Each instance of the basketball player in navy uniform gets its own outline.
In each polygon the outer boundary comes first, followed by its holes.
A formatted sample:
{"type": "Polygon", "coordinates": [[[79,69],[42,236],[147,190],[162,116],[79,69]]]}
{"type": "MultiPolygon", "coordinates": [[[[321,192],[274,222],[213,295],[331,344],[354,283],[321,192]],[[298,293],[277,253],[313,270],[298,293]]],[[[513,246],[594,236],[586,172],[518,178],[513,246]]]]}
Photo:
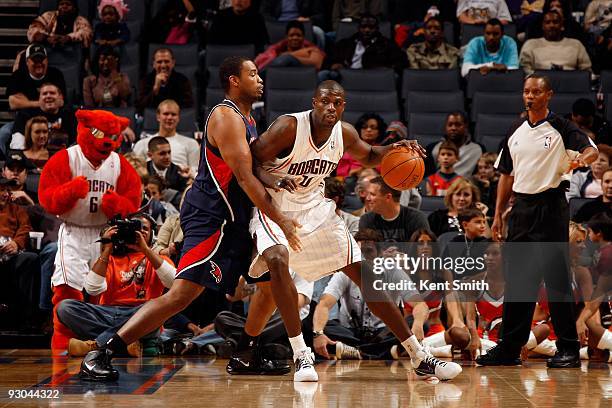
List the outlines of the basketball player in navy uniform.
{"type": "MultiPolygon", "coordinates": [[[[157,329],[168,319],[184,309],[207,288],[232,292],[236,286],[241,273],[247,273],[252,253],[252,241],[248,229],[253,203],[282,229],[293,249],[299,250],[300,243],[296,233],[297,224],[279,210],[262,184],[252,173],[253,166],[249,143],[257,137],[255,123],[250,114],[251,105],[261,97],[263,92],[263,83],[253,62],[242,57],[231,57],[224,60],[218,72],[227,98],[212,109],[206,122],[198,173],[181,209],[181,225],[185,238],[176,278],[170,290],[164,295],[148,302],[113,336],[103,348],[91,352],[82,360],[80,378],[97,381],[115,381],[119,374],[111,365],[112,354],[125,354],[126,345],[157,329]]],[[[290,366],[263,359],[258,362],[261,373],[283,374],[290,370],[290,366]]]]}
{"type": "MultiPolygon", "coordinates": [[[[313,281],[340,270],[359,286],[366,297],[373,275],[368,263],[362,263],[360,248],[335,211],[335,202],[324,197],[324,179],[333,172],[346,150],[366,168],[379,165],[384,155],[393,148],[405,146],[424,155],[424,149],[415,141],[403,141],[387,146],[370,146],[361,139],[353,126],[341,120],[345,105],[343,88],[336,81],[323,81],[315,91],[312,110],[281,116],[271,126],[252,146],[253,155],[259,168],[256,172],[283,213],[300,224],[298,235],[302,244],[302,251],[294,251],[281,226],[269,219],[261,208],[256,208],[249,229],[255,238],[259,255],[248,273],[253,278],[261,278],[269,271],[271,279],[271,293],[283,319],[293,351],[295,366],[294,381],[318,381],[318,376],[313,366],[314,356],[302,337],[295,286],[290,285],[289,267],[306,280],[313,281]],[[293,186],[289,189],[278,189],[288,183],[293,186]]],[[[388,296],[378,293],[375,300],[371,297],[367,304],[371,311],[385,322],[409,353],[416,373],[421,377],[437,377],[442,380],[452,379],[462,371],[457,363],[439,361],[426,351],[410,330],[398,308],[388,296]]],[[[274,308],[267,308],[268,316],[263,316],[264,310],[250,310],[244,334],[254,340],[261,331],[274,308]]],[[[226,368],[230,374],[251,374],[251,351],[238,349],[226,368]]]]}

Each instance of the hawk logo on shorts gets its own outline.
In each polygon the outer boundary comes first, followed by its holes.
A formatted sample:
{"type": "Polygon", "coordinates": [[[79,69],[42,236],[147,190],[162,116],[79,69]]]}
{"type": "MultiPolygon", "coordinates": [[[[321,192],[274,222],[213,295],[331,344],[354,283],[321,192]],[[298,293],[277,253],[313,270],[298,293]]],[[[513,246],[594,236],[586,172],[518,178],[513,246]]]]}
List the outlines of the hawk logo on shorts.
{"type": "Polygon", "coordinates": [[[210,262],[212,269],[210,270],[210,274],[214,277],[215,281],[217,284],[221,283],[222,277],[222,272],[220,268],[215,262],[211,261],[210,262]]]}

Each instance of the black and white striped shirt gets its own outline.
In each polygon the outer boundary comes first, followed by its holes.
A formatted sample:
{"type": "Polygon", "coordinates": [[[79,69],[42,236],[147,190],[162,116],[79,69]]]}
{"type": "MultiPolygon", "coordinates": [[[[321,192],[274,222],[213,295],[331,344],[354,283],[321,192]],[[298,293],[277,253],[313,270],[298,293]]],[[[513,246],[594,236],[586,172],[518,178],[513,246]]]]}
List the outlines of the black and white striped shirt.
{"type": "Polygon", "coordinates": [[[544,119],[534,124],[529,123],[527,117],[513,125],[504,141],[502,150],[494,166],[502,173],[514,176],[513,191],[519,193],[534,194],[558,187],[562,181],[570,179],[572,173],[567,173],[569,169],[569,162],[575,158],[581,151],[590,146],[595,147],[594,143],[572,122],[552,112],[544,119]]]}

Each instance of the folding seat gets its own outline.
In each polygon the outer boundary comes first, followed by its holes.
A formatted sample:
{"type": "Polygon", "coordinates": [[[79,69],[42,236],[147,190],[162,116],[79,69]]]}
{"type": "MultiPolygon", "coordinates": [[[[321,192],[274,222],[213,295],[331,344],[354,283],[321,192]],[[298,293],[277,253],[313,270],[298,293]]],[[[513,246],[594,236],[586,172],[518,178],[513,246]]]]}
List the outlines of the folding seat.
{"type": "Polygon", "coordinates": [[[279,89],[277,90],[269,90],[266,96],[266,111],[267,123],[270,124],[279,116],[283,114],[298,112],[310,109],[312,105],[313,90],[289,90],[279,89]]]}
{"type": "Polygon", "coordinates": [[[577,99],[584,98],[588,99],[596,103],[596,94],[587,92],[588,93],[558,93],[554,94],[550,102],[549,106],[550,110],[561,115],[565,115],[572,112],[572,106],[577,99]]]}
{"type": "Polygon", "coordinates": [[[472,70],[468,73],[466,95],[468,99],[472,99],[477,91],[486,92],[519,92],[523,90],[524,75],[523,71],[519,69],[520,70],[511,70],[504,72],[491,72],[486,75],[482,75],[478,70],[472,70]]]}
{"type": "Polygon", "coordinates": [[[605,70],[601,72],[600,78],[601,82],[601,91],[605,94],[607,94],[612,93],[612,70],[605,70]]]}
{"type": "Polygon", "coordinates": [[[514,123],[519,120],[519,115],[501,115],[479,114],[476,121],[475,140],[483,144],[488,152],[498,152],[498,148],[501,142],[506,136],[514,123]]]}
{"type": "Polygon", "coordinates": [[[537,70],[536,74],[547,76],[550,81],[555,94],[568,93],[586,93],[590,92],[590,71],[581,71],[577,70],[571,71],[543,70],[537,70]]]}
{"type": "Polygon", "coordinates": [[[308,90],[313,93],[317,85],[317,77],[315,67],[269,67],[266,71],[266,77],[265,86],[267,90],[276,89],[293,89],[308,90]]]}
{"type": "Polygon", "coordinates": [[[475,93],[471,108],[471,120],[475,121],[479,114],[498,114],[517,115],[524,110],[524,105],[522,97],[522,93],[494,92],[482,92],[480,91],[475,93]]]}
{"type": "Polygon", "coordinates": [[[452,69],[450,70],[404,70],[402,81],[402,97],[406,97],[407,93],[413,91],[455,91],[460,90],[460,72],[456,69],[452,69]]]}
{"type": "Polygon", "coordinates": [[[371,112],[378,113],[385,121],[400,120],[400,114],[397,102],[397,95],[395,91],[379,92],[368,92],[346,91],[346,109],[344,113],[344,120],[351,123],[355,123],[356,119],[364,113],[371,112]]]}
{"type": "Polygon", "coordinates": [[[391,91],[395,92],[396,88],[395,83],[394,71],[389,68],[382,68],[380,69],[342,69],[340,72],[342,85],[346,91],[363,91],[374,92],[391,91]]]}
{"type": "Polygon", "coordinates": [[[410,138],[414,135],[431,136],[435,136],[439,138],[443,136],[445,132],[445,125],[447,114],[445,113],[411,113],[408,117],[408,125],[410,138]]]}
{"type": "Polygon", "coordinates": [[[453,91],[451,92],[410,92],[406,95],[405,104],[405,111],[407,116],[411,113],[447,113],[455,111],[464,111],[464,96],[462,91],[453,91]]]}
{"type": "Polygon", "coordinates": [[[206,61],[205,63],[206,67],[219,67],[225,58],[232,56],[240,56],[248,58],[254,58],[255,49],[253,44],[239,45],[217,45],[209,44],[206,49],[206,61]]]}

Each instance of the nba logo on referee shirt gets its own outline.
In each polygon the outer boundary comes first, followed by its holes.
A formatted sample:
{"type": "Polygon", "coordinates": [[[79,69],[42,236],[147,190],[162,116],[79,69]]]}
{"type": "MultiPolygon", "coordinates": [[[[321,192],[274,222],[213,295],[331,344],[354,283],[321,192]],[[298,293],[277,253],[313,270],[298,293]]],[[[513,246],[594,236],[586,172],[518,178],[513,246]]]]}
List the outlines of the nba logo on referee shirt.
{"type": "Polygon", "coordinates": [[[552,136],[546,136],[544,146],[545,149],[550,149],[551,144],[552,136]]]}
{"type": "Polygon", "coordinates": [[[211,261],[210,262],[212,269],[211,268],[210,273],[214,278],[216,283],[218,284],[221,282],[222,278],[222,272],[220,268],[215,262],[211,261]]]}

